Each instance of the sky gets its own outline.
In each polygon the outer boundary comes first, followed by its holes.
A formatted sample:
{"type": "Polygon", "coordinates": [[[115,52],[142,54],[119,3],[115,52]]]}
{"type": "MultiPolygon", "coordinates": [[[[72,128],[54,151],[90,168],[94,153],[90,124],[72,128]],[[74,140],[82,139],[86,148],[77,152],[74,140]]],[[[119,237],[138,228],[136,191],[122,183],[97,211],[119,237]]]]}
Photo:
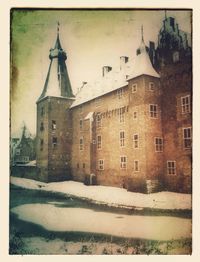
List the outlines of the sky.
{"type": "MultiPolygon", "coordinates": [[[[76,94],[77,89],[81,87],[83,81],[89,82],[93,81],[101,76],[103,66],[108,65],[118,69],[120,61],[120,56],[126,56],[133,58],[141,40],[141,26],[143,25],[145,42],[153,41],[157,44],[158,33],[161,27],[164,16],[164,10],[100,10],[49,10],[13,9],[11,16],[11,85],[10,89],[11,93],[11,136],[19,136],[24,121],[31,134],[36,134],[36,101],[42,92],[48,69],[50,63],[49,56],[49,51],[55,44],[57,32],[57,23],[59,20],[60,26],[60,37],[62,48],[67,52],[67,58],[66,62],[71,83],[74,94],[76,94]]],[[[181,29],[191,35],[191,11],[168,10],[167,15],[175,18],[181,29]]]]}

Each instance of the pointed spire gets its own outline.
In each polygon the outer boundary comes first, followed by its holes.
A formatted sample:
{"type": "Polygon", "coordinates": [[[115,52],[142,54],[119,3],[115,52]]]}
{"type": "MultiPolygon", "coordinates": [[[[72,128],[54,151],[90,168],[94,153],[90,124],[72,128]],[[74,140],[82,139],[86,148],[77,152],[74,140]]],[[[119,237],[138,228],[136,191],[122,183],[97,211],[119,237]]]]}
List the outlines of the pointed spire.
{"type": "Polygon", "coordinates": [[[146,47],[144,41],[144,35],[143,24],[141,27],[141,43],[139,47],[139,53],[137,54],[140,54],[144,52],[145,50],[146,52],[146,47]]]}
{"type": "Polygon", "coordinates": [[[57,37],[54,49],[61,49],[62,51],[62,49],[59,37],[60,25],[59,20],[57,23],[57,37]]]}
{"type": "Polygon", "coordinates": [[[58,20],[57,25],[57,35],[59,38],[59,28],[60,24],[58,20]]]}
{"type": "Polygon", "coordinates": [[[141,27],[141,32],[142,42],[144,42],[143,29],[143,24],[141,27]]]}
{"type": "Polygon", "coordinates": [[[167,18],[167,10],[163,11],[165,12],[165,21],[167,18]]]}
{"type": "Polygon", "coordinates": [[[61,97],[73,98],[74,97],[71,86],[70,80],[68,74],[67,68],[65,62],[67,58],[67,56],[64,50],[62,49],[59,37],[60,24],[61,23],[57,22],[57,37],[55,45],[56,46],[52,49],[50,51],[49,57],[51,61],[50,64],[49,69],[45,83],[42,94],[41,95],[38,100],[39,101],[43,98],[48,96],[61,97]]]}

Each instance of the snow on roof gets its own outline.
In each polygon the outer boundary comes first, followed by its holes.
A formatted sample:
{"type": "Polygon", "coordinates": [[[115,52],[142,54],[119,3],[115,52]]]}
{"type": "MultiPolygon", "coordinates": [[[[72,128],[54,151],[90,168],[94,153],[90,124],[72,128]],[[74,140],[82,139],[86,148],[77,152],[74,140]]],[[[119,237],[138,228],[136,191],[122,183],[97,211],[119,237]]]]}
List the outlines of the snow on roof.
{"type": "Polygon", "coordinates": [[[133,78],[143,75],[149,75],[158,78],[160,77],[158,73],[155,70],[152,65],[148,54],[143,46],[142,42],[140,47],[141,53],[132,60],[126,63],[121,70],[112,70],[106,73],[106,75],[101,77],[101,78],[92,83],[88,83],[84,85],[78,93],[75,100],[72,105],[71,108],[79,105],[99,97],[106,94],[123,87],[128,85],[128,81],[133,78]]]}
{"type": "Polygon", "coordinates": [[[130,75],[129,74],[128,80],[132,79],[133,78],[137,77],[141,75],[147,75],[152,76],[158,78],[160,78],[159,74],[156,72],[151,63],[149,56],[146,51],[144,52],[143,52],[137,56],[136,55],[134,66],[134,71],[133,69],[130,75]]]}

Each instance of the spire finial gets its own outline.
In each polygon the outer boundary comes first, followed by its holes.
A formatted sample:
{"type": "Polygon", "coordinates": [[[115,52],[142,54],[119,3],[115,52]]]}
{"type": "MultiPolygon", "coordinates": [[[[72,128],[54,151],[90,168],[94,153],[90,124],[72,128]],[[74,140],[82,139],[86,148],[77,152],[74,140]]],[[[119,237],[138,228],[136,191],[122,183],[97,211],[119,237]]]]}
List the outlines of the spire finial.
{"type": "Polygon", "coordinates": [[[59,21],[57,21],[57,34],[59,37],[59,29],[60,25],[59,21]]]}
{"type": "Polygon", "coordinates": [[[141,27],[141,30],[142,42],[144,42],[143,31],[143,24],[141,27]]]}
{"type": "Polygon", "coordinates": [[[167,10],[165,10],[165,21],[167,18],[167,10]]]}

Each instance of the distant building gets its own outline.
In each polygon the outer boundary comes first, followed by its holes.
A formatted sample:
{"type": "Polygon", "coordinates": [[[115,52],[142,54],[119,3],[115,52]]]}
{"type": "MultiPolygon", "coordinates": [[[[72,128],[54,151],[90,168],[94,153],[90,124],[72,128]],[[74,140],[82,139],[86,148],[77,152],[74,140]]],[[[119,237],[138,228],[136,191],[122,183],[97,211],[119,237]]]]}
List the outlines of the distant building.
{"type": "Polygon", "coordinates": [[[126,188],[133,191],[150,192],[165,189],[180,192],[191,192],[191,186],[192,164],[191,160],[192,150],[192,79],[191,48],[188,44],[187,35],[180,30],[173,17],[165,17],[163,24],[158,36],[158,47],[151,41],[148,48],[145,44],[142,31],[141,43],[136,52],[136,56],[132,61],[123,55],[120,59],[120,67],[116,72],[109,66],[104,66],[101,79],[92,84],[86,82],[76,96],[73,95],[65,61],[67,57],[61,46],[58,32],[55,47],[50,50],[50,65],[43,91],[37,102],[37,143],[36,148],[37,166],[39,170],[39,179],[46,182],[70,179],[85,182],[126,188]]]}
{"type": "Polygon", "coordinates": [[[28,163],[31,161],[35,160],[36,156],[35,147],[35,140],[31,135],[27,129],[25,125],[24,124],[22,131],[21,138],[12,138],[11,141],[11,161],[12,165],[23,165],[28,163]]]}

